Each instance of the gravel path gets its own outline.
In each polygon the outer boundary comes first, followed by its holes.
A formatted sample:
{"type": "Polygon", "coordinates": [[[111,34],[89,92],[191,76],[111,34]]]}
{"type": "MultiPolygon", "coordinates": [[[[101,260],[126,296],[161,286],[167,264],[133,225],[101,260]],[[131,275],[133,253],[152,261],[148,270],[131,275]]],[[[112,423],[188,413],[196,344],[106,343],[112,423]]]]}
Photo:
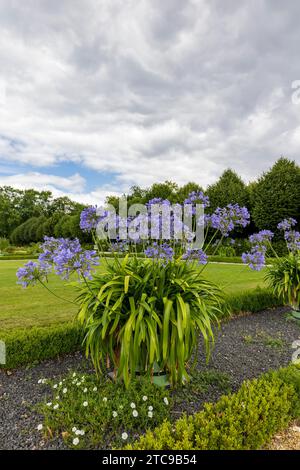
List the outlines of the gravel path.
{"type": "MultiPolygon", "coordinates": [[[[300,326],[294,322],[286,320],[286,309],[281,308],[274,310],[269,310],[255,314],[235,318],[223,324],[217,333],[215,346],[209,366],[204,363],[201,345],[199,343],[197,368],[201,370],[215,370],[228,373],[233,390],[237,389],[243,380],[255,377],[270,369],[276,369],[289,363],[293,352],[292,345],[293,341],[300,338],[300,326]]],[[[90,364],[79,353],[62,358],[45,362],[30,368],[24,368],[7,373],[0,370],[0,449],[63,449],[64,445],[61,439],[44,442],[36,431],[36,427],[42,420],[33,408],[38,403],[47,395],[47,387],[37,385],[38,380],[43,377],[52,378],[63,376],[70,370],[91,370],[90,364]]],[[[223,393],[216,387],[212,387],[196,404],[195,408],[198,409],[203,401],[215,400],[223,393]]]]}

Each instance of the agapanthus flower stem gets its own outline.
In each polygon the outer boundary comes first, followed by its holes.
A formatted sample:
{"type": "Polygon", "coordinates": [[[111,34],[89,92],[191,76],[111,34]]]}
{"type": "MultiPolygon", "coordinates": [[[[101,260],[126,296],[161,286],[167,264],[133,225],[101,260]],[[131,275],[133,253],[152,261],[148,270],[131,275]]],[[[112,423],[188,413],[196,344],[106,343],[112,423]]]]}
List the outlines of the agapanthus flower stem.
{"type": "Polygon", "coordinates": [[[38,278],[38,282],[50,293],[60,300],[64,301],[72,304],[77,306],[79,305],[75,302],[68,299],[66,299],[57,295],[57,294],[50,289],[48,287],[44,282],[39,279],[38,278]]]}

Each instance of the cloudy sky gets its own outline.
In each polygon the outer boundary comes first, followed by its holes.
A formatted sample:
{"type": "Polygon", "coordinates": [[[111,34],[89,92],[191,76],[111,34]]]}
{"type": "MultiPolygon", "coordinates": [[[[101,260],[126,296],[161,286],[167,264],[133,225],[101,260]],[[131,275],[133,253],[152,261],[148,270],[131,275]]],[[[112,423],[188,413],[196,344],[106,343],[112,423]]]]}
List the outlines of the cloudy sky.
{"type": "Polygon", "coordinates": [[[107,194],[122,193],[135,183],[146,187],[156,181],[173,180],[181,184],[194,181],[206,186],[215,180],[226,167],[232,167],[247,181],[269,168],[279,156],[284,155],[300,162],[300,100],[292,100],[292,82],[300,80],[299,39],[300,1],[254,0],[250,2],[231,0],[0,0],[0,185],[10,185],[22,188],[52,189],[55,195],[67,194],[75,200],[98,204],[107,194]]]}

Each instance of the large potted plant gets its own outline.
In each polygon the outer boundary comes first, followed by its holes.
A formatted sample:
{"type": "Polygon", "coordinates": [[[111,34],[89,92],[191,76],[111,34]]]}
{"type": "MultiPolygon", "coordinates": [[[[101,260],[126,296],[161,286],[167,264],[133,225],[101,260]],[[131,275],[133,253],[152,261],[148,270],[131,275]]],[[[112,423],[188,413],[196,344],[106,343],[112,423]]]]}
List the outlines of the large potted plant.
{"type": "MultiPolygon", "coordinates": [[[[112,242],[109,236],[103,241],[97,230],[99,223],[113,218],[116,229],[132,224],[132,216],[124,221],[118,216],[113,216],[106,211],[101,214],[95,207],[88,207],[82,213],[80,223],[82,230],[92,232],[96,250],[83,250],[78,240],[46,238],[38,262],[30,262],[18,271],[19,282],[25,287],[38,282],[47,288],[47,275],[52,269],[66,281],[76,273],[81,280],[77,299],[78,309],[77,318],[84,328],[86,353],[90,356],[97,372],[103,372],[111,368],[116,379],[122,379],[127,386],[131,378],[138,374],[148,374],[151,378],[156,370],[165,372],[173,385],[188,380],[189,362],[197,344],[199,335],[203,336],[205,352],[207,359],[214,339],[213,325],[224,312],[223,292],[213,283],[204,278],[203,271],[209,260],[203,248],[194,248],[191,244],[192,231],[183,226],[184,237],[178,241],[176,234],[182,221],[171,212],[171,238],[166,241],[162,235],[164,220],[160,214],[156,220],[159,236],[155,241],[142,237],[141,230],[129,240],[117,238],[112,242]],[[108,245],[111,251],[109,257],[106,252],[108,245]]],[[[229,205],[205,217],[205,233],[204,246],[208,250],[219,233],[219,240],[214,250],[217,251],[224,238],[238,226],[246,226],[249,222],[248,210],[237,205],[229,205]]],[[[200,192],[191,194],[184,204],[190,205],[194,226],[204,222],[196,219],[195,203],[199,202],[205,206],[209,204],[208,198],[200,192]]],[[[169,201],[155,200],[149,201],[143,223],[139,217],[139,227],[150,231],[149,216],[154,204],[169,205],[169,201]]]]}

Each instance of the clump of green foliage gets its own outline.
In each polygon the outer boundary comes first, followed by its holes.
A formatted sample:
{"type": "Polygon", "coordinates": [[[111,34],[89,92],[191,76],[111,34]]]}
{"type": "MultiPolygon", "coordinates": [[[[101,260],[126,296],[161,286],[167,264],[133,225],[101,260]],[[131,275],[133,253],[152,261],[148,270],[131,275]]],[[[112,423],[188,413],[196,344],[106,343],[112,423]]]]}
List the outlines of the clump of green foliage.
{"type": "Polygon", "coordinates": [[[287,426],[290,421],[300,415],[300,370],[295,366],[291,366],[276,372],[270,372],[259,378],[251,381],[245,381],[237,393],[222,397],[218,402],[205,404],[204,409],[188,417],[184,415],[174,423],[167,421],[153,431],[149,431],[132,445],[128,445],[125,449],[133,449],[140,450],[145,449],[158,450],[175,449],[196,450],[252,450],[261,448],[275,433],[287,426]]]}

